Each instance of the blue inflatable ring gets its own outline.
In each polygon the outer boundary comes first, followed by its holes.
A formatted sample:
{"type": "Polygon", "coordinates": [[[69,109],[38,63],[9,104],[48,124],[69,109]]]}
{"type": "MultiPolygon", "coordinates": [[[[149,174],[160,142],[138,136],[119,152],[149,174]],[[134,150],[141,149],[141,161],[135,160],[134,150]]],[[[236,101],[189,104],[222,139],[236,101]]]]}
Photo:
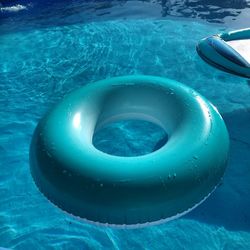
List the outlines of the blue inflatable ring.
{"type": "Polygon", "coordinates": [[[30,150],[31,173],[37,186],[44,195],[57,206],[71,214],[97,223],[132,226],[145,225],[172,219],[186,213],[199,204],[213,191],[223,176],[227,161],[229,148],[229,138],[224,122],[215,107],[195,91],[180,83],[164,78],[149,76],[126,76],[101,81],[87,85],[69,94],[40,121],[35,131],[30,150]],[[104,125],[112,121],[132,118],[145,120],[158,124],[168,133],[169,140],[162,148],[149,154],[135,157],[125,157],[110,155],[102,152],[95,148],[92,143],[93,134],[104,125]]]}

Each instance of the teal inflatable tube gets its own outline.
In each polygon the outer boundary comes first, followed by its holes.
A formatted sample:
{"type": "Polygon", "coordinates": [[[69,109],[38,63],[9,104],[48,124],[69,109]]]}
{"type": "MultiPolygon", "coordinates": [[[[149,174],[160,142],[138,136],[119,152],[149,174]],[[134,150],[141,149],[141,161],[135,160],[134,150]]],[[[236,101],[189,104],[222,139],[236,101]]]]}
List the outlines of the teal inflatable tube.
{"type": "Polygon", "coordinates": [[[250,29],[241,29],[243,30],[238,30],[224,33],[208,37],[203,39],[198,43],[196,48],[198,53],[204,61],[215,67],[227,72],[248,78],[250,78],[250,53],[249,55],[250,47],[250,29]]]}
{"type": "Polygon", "coordinates": [[[138,75],[113,78],[89,84],[73,92],[67,96],[48,113],[39,123],[34,133],[30,149],[30,165],[33,178],[40,191],[53,203],[64,211],[92,222],[110,225],[133,227],[162,222],[175,218],[188,212],[207,198],[219,183],[224,173],[228,159],[229,143],[228,133],[222,118],[215,107],[202,96],[190,88],[178,82],[165,78],[138,75]],[[107,123],[122,119],[140,119],[152,122],[162,127],[169,136],[168,142],[158,150],[149,154],[135,157],[125,157],[110,155],[100,151],[93,146],[92,142],[93,134],[107,123]]]}

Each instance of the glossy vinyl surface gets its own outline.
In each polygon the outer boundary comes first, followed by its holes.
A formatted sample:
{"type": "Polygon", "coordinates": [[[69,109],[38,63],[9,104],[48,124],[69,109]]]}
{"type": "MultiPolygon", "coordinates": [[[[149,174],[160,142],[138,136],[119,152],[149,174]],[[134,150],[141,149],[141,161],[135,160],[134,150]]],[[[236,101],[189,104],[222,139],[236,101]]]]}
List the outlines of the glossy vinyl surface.
{"type": "Polygon", "coordinates": [[[218,36],[214,36],[208,37],[203,39],[198,43],[196,48],[198,53],[201,57],[203,59],[208,63],[215,67],[233,74],[239,75],[245,77],[250,78],[250,70],[249,63],[245,61],[243,57],[227,44],[226,42],[234,40],[250,39],[250,29],[243,29],[241,30],[237,30],[220,34],[218,36]]]}
{"type": "Polygon", "coordinates": [[[170,219],[188,211],[199,203],[211,193],[218,184],[224,173],[227,161],[229,146],[229,141],[227,131],[223,121],[216,109],[204,98],[192,89],[180,83],[164,78],[138,75],[112,78],[87,85],[73,92],[67,96],[46,115],[39,123],[34,134],[30,151],[30,160],[32,176],[42,193],[51,201],[64,210],[74,215],[91,221],[110,224],[131,226],[137,224],[153,223],[157,221],[170,219]],[[140,119],[149,121],[159,125],[166,131],[169,136],[168,142],[158,150],[146,155],[134,157],[124,157],[109,155],[97,150],[92,143],[92,138],[95,131],[112,121],[118,121],[122,119],[140,119]]]}

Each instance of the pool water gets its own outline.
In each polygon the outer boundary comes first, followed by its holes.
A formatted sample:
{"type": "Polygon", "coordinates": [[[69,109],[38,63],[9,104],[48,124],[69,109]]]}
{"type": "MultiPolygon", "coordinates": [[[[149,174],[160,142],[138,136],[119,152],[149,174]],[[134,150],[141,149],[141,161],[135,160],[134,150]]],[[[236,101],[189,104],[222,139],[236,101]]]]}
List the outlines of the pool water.
{"type": "Polygon", "coordinates": [[[142,120],[120,120],[115,122],[111,122],[105,125],[99,129],[94,133],[92,142],[95,147],[99,150],[106,153],[111,155],[131,157],[134,156],[145,155],[155,151],[159,149],[168,142],[168,136],[165,130],[159,126],[151,122],[142,120]]]}
{"type": "MultiPolygon", "coordinates": [[[[29,9],[13,12],[0,11],[0,69],[0,247],[15,249],[175,249],[241,249],[246,250],[250,249],[250,87],[250,80],[222,72],[208,65],[200,59],[195,50],[195,46],[198,40],[209,35],[235,28],[248,27],[250,16],[249,1],[225,1],[221,4],[210,1],[170,1],[73,1],[69,4],[59,0],[48,6],[37,1],[28,6],[30,2],[22,0],[21,4],[29,9]],[[195,89],[207,98],[218,108],[224,119],[230,134],[231,147],[229,163],[222,183],[212,195],[201,205],[190,213],[178,219],[161,225],[131,230],[100,227],[86,223],[65,214],[48,202],[37,189],[31,177],[29,167],[29,147],[34,128],[41,117],[66,94],[76,88],[100,79],[127,74],[147,74],[167,77],[181,82],[195,89]]],[[[135,131],[127,121],[114,125],[124,140],[124,144],[128,142],[134,153],[141,154],[146,150],[154,150],[145,147],[163,137],[160,131],[151,134],[149,125],[145,124],[135,131]]],[[[107,137],[105,133],[98,138],[100,144],[104,140],[111,140],[104,148],[111,144],[118,155],[123,148],[119,147],[120,141],[107,137]]],[[[0,1],[2,8],[8,5],[11,1],[0,1]]]]}

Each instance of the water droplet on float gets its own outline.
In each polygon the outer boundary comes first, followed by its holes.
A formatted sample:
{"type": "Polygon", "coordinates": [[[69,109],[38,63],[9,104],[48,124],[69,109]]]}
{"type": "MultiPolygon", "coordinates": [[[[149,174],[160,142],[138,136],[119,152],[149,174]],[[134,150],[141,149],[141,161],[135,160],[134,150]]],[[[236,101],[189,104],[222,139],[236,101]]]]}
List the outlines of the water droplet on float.
{"type": "Polygon", "coordinates": [[[56,143],[51,143],[51,149],[54,150],[56,149],[55,144],[56,143]]]}
{"type": "Polygon", "coordinates": [[[52,156],[47,150],[47,156],[48,154],[49,158],[52,158],[52,156]]]}

